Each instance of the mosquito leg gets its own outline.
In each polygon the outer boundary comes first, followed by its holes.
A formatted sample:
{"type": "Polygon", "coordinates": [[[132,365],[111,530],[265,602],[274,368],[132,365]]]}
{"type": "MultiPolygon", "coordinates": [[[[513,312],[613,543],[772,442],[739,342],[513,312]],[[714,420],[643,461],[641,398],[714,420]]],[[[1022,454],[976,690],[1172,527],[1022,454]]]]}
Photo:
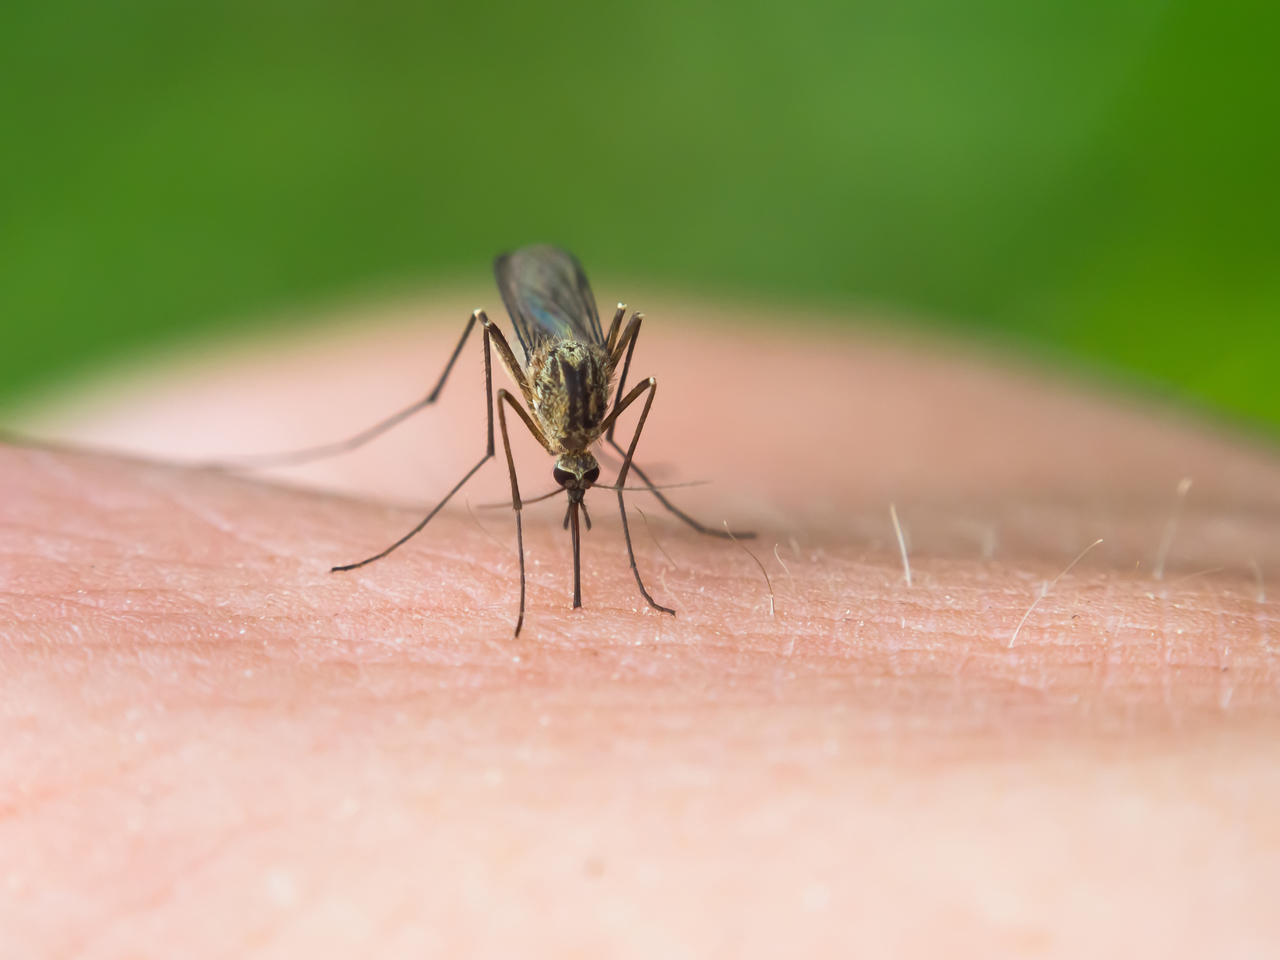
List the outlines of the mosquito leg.
{"type": "Polygon", "coordinates": [[[475,312],[485,330],[489,332],[494,346],[504,367],[525,396],[529,397],[529,387],[525,374],[501,330],[489,320],[483,310],[475,312]]]}
{"type": "MultiPolygon", "coordinates": [[[[699,533],[722,539],[755,539],[758,535],[753,531],[729,531],[706,526],[674,505],[654,484],[639,466],[632,463],[631,468],[649,490],[667,510],[679,518],[699,533]]],[[[625,455],[625,451],[613,440],[609,438],[609,442],[620,455],[625,455]]]]}
{"type": "Polygon", "coordinates": [[[505,412],[504,401],[519,409],[514,399],[505,389],[498,389],[498,407],[499,421],[510,478],[512,495],[512,507],[516,517],[519,562],[520,566],[520,601],[518,617],[514,633],[515,637],[519,637],[524,618],[526,602],[526,575],[522,533],[522,502],[518,487],[518,481],[508,434],[505,412]]]}
{"type": "Polygon", "coordinates": [[[651,377],[628,394],[626,398],[616,405],[609,417],[612,422],[607,425],[611,428],[618,415],[637,399],[641,393],[647,390],[648,394],[633,436],[630,446],[625,455],[616,485],[621,518],[631,568],[641,595],[652,608],[675,615],[675,611],[656,603],[646,589],[639,572],[630,535],[624,497],[625,480],[632,465],[632,459],[656,392],[656,380],[651,377]]]}
{"type": "MultiPolygon", "coordinates": [[[[423,529],[445,505],[487,461],[495,456],[492,378],[492,368],[489,329],[486,325],[483,338],[487,413],[487,438],[486,453],[425,518],[408,533],[383,551],[360,562],[331,568],[331,572],[341,572],[360,568],[386,556],[408,541],[423,529]]],[[[467,327],[468,333],[477,316],[482,314],[478,310],[467,327]]],[[[444,382],[444,377],[433,392],[432,396],[438,393],[444,382]]],[[[449,373],[446,368],[445,377],[449,373]]]]}
{"type": "MultiPolygon", "coordinates": [[[[643,318],[643,314],[637,312],[633,314],[631,318],[617,343],[612,347],[611,358],[615,367],[624,343],[627,344],[627,351],[615,398],[613,412],[620,413],[619,404],[621,403],[628,373],[643,318]]],[[[616,417],[610,424],[606,435],[609,442],[613,444],[613,436],[616,423],[616,417]]],[[[616,316],[614,321],[615,326],[620,318],[616,316]]]]}
{"type": "Polygon", "coordinates": [[[439,380],[427,396],[374,425],[345,440],[313,447],[275,454],[239,458],[219,465],[228,468],[260,468],[295,465],[329,457],[355,450],[391,429],[424,408],[436,402],[470,334],[478,319],[483,320],[483,311],[475,311],[468,320],[461,336],[439,380]]]}
{"type": "MultiPolygon", "coordinates": [[[[617,394],[604,440],[622,456],[626,453],[614,438],[617,415],[621,413],[620,404],[629,368],[643,318],[643,314],[635,313],[614,348],[615,362],[625,342],[627,350],[617,394]]],[[[638,465],[631,464],[637,475],[665,508],[702,534],[723,539],[731,539],[729,531],[707,526],[680,510],[661,493],[638,465]]],[[[756,533],[749,531],[733,531],[731,536],[740,539],[755,539],[756,533]]],[[[623,484],[620,478],[618,485],[623,484]]]]}
{"type": "Polygon", "coordinates": [[[518,637],[523,624],[526,602],[526,570],[523,548],[522,525],[522,510],[523,502],[519,493],[517,476],[510,444],[506,419],[506,406],[510,406],[519,416],[534,437],[550,452],[551,448],[545,437],[527,413],[509,392],[500,388],[497,392],[499,421],[512,489],[512,507],[516,515],[518,547],[520,566],[520,605],[518,618],[514,635],[518,637]]]}
{"type": "Polygon", "coordinates": [[[616,342],[620,327],[621,322],[625,315],[626,305],[619,302],[606,339],[606,350],[612,355],[616,342]]]}

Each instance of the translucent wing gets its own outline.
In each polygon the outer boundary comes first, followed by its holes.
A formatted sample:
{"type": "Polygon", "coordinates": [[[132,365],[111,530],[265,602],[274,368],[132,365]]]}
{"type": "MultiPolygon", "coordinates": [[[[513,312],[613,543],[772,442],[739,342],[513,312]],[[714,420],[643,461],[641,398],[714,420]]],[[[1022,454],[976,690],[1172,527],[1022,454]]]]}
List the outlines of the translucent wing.
{"type": "Polygon", "coordinates": [[[593,295],[582,267],[572,255],[555,247],[540,245],[527,247],[495,258],[494,271],[499,289],[525,353],[526,361],[542,342],[548,339],[564,339],[603,344],[604,339],[593,295]]]}

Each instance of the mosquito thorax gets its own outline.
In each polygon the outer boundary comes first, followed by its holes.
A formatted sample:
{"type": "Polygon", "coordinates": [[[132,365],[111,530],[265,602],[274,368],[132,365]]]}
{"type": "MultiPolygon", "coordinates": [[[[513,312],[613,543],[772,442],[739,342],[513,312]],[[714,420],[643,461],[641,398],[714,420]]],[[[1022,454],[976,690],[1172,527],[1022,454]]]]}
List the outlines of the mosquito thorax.
{"type": "Polygon", "coordinates": [[[592,486],[599,478],[600,469],[597,459],[590,453],[564,454],[557,459],[553,472],[553,479],[568,491],[584,491],[592,486]]]}
{"type": "Polygon", "coordinates": [[[608,411],[610,371],[608,353],[599,345],[570,340],[559,340],[547,344],[532,357],[528,371],[534,412],[549,442],[559,451],[569,452],[586,449],[599,438],[599,428],[608,411]]]}

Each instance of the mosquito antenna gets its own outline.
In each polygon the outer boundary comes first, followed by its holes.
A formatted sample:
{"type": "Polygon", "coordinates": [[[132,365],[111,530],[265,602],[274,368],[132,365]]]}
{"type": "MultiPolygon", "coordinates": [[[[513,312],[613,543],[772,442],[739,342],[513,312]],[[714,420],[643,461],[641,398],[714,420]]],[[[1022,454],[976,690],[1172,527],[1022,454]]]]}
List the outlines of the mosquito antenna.
{"type": "Polygon", "coordinates": [[[622,488],[614,485],[594,484],[592,489],[601,489],[613,491],[622,490],[626,492],[647,492],[651,493],[659,491],[708,485],[712,481],[701,480],[699,481],[691,481],[637,488],[631,487],[622,488]]]}
{"type": "Polygon", "coordinates": [[[768,587],[770,606],[770,612],[771,616],[775,616],[775,600],[770,579],[764,566],[758,558],[744,545],[737,538],[728,527],[727,521],[722,521],[728,534],[729,538],[739,545],[755,562],[761,571],[765,579],[768,587]]]}
{"type": "MultiPolygon", "coordinates": [[[[546,500],[566,492],[564,488],[560,488],[534,498],[522,498],[522,505],[526,505],[546,500]]],[[[485,510],[489,509],[510,508],[510,502],[491,502],[477,505],[479,509],[485,510]]]]}
{"type": "MultiPolygon", "coordinates": [[[[622,489],[626,492],[653,492],[650,488],[646,487],[637,488],[633,487],[619,488],[615,486],[596,484],[590,489],[600,489],[614,491],[622,489]]],[[[534,503],[545,500],[565,492],[565,488],[560,488],[534,498],[523,499],[521,503],[526,504],[534,503]]],[[[711,481],[690,481],[684,483],[661,486],[655,489],[661,490],[670,489],[674,487],[681,487],[705,485],[711,481]]],[[[510,508],[510,502],[491,502],[477,505],[479,509],[489,509],[510,508]]]]}

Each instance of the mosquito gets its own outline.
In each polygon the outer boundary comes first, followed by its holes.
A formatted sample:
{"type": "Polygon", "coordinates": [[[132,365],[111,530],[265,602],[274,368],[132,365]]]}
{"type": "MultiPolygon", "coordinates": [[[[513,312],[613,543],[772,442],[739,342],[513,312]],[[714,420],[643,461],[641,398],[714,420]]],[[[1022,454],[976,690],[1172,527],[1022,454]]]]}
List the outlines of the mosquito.
{"type": "Polygon", "coordinates": [[[638,569],[630,535],[624,493],[629,474],[633,472],[666,509],[700,533],[724,539],[751,539],[756,534],[709,528],[671,503],[633,458],[656,394],[657,380],[651,376],[623,394],[644,315],[636,311],[622,328],[627,305],[619,303],[607,335],[602,330],[595,300],[583,269],[574,255],[552,246],[536,245],[498,256],[493,264],[496,281],[525,359],[521,365],[504,334],[481,309],[473,312],[435,387],[422,399],[345,441],[278,456],[241,462],[246,465],[295,464],[346,452],[365,444],[437,400],[476,323],[482,327],[487,413],[487,443],[484,455],[416,526],[381,552],[358,562],[332,567],[334,574],[358,569],[385,557],[417,535],[485,464],[496,456],[491,351],[495,351],[525,403],[502,387],[496,392],[497,414],[511,485],[511,505],[515,514],[520,572],[520,606],[514,634],[520,636],[526,608],[526,577],[522,525],[523,505],[508,433],[507,409],[511,410],[547,453],[554,457],[553,479],[568,498],[563,527],[571,532],[573,559],[573,608],[581,607],[581,522],[592,529],[584,497],[593,486],[616,491],[629,562],[641,596],[652,609],[675,616],[675,611],[656,602],[647,590],[638,569]],[[590,448],[602,440],[624,457],[614,485],[599,485],[600,465],[590,448]],[[629,446],[624,450],[614,438],[618,417],[643,396],[644,403],[629,446]],[[621,360],[621,369],[612,406],[608,398],[621,360]]]}

